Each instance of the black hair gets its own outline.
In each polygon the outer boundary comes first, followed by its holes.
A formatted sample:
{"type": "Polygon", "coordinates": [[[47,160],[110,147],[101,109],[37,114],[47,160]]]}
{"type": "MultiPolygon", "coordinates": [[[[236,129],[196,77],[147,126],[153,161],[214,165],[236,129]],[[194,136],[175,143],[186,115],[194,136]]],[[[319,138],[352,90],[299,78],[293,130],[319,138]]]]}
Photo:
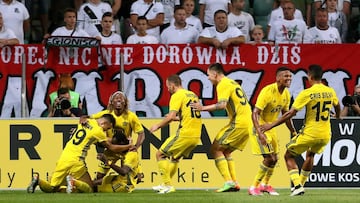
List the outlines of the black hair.
{"type": "Polygon", "coordinates": [[[113,18],[113,16],[111,12],[106,12],[102,15],[102,19],[105,17],[109,17],[113,18]]]}
{"type": "Polygon", "coordinates": [[[101,116],[103,117],[102,118],[106,119],[107,121],[111,123],[113,127],[116,125],[116,121],[113,115],[111,114],[105,114],[101,116]]]}
{"type": "Polygon", "coordinates": [[[281,72],[286,71],[291,71],[288,67],[283,66],[279,67],[276,71],[276,75],[277,75],[281,72]]]}
{"type": "Polygon", "coordinates": [[[63,88],[60,88],[57,90],[57,94],[60,95],[64,94],[69,93],[69,90],[71,89],[67,88],[61,87],[63,88]]]}
{"type": "Polygon", "coordinates": [[[320,81],[322,78],[323,73],[322,68],[321,66],[316,64],[313,64],[309,66],[309,72],[308,72],[310,76],[312,76],[315,81],[320,81]]]}
{"type": "Polygon", "coordinates": [[[227,12],[224,10],[220,9],[218,10],[214,13],[214,17],[219,13],[224,13],[227,17],[227,12]]]}
{"type": "Polygon", "coordinates": [[[114,130],[114,134],[112,140],[113,144],[124,145],[128,145],[129,143],[129,141],[125,134],[125,133],[124,129],[120,128],[115,128],[114,130]]]}
{"type": "Polygon", "coordinates": [[[225,74],[225,72],[222,64],[218,63],[213,63],[215,64],[211,64],[208,69],[212,71],[215,71],[217,73],[225,74]]]}
{"type": "Polygon", "coordinates": [[[148,19],[144,16],[139,16],[137,19],[137,21],[142,20],[146,20],[144,21],[148,22],[148,19]]]}

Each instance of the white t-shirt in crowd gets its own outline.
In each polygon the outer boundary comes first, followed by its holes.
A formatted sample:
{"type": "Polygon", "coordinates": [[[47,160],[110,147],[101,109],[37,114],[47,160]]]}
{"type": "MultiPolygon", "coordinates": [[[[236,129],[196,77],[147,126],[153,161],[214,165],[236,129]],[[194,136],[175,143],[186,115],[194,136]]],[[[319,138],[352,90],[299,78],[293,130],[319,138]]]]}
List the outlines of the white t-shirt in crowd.
{"type": "Polygon", "coordinates": [[[101,28],[101,22],[103,14],[107,12],[112,12],[112,10],[111,6],[107,3],[101,2],[98,4],[94,4],[90,2],[81,5],[81,7],[80,7],[77,15],[78,27],[79,28],[84,30],[92,37],[100,36],[100,32],[98,28],[101,28]],[[85,8],[89,8],[89,10],[91,10],[94,15],[94,17],[93,18],[89,16],[89,12],[86,11],[85,8]]]}
{"type": "Polygon", "coordinates": [[[101,39],[101,44],[123,44],[122,39],[119,34],[118,34],[114,32],[112,32],[109,36],[105,36],[102,34],[100,35],[101,39]]]}
{"type": "MultiPolygon", "coordinates": [[[[130,14],[131,15],[143,16],[152,4],[154,4],[153,5],[145,17],[149,20],[154,19],[156,18],[158,14],[164,13],[164,8],[162,4],[160,2],[154,1],[150,4],[147,3],[142,0],[137,0],[137,1],[133,3],[131,7],[130,14]]],[[[159,26],[155,26],[157,27],[147,29],[147,34],[152,35],[158,38],[159,41],[160,39],[160,28],[159,26]]]]}
{"type": "Polygon", "coordinates": [[[4,26],[12,30],[15,34],[17,39],[19,40],[20,44],[24,44],[24,36],[23,23],[24,21],[29,19],[30,17],[29,13],[25,6],[21,3],[15,0],[14,0],[9,4],[5,3],[2,1],[0,1],[0,11],[2,14],[4,22],[4,26]]]}
{"type": "Polygon", "coordinates": [[[236,15],[232,13],[229,13],[228,16],[228,25],[238,27],[236,28],[240,29],[245,36],[245,40],[246,42],[250,41],[250,32],[254,27],[255,25],[253,17],[248,13],[243,11],[242,11],[240,15],[236,15]]]}
{"type": "Polygon", "coordinates": [[[138,34],[134,34],[130,36],[127,39],[126,44],[158,44],[159,42],[159,40],[154,36],[148,34],[144,36],[139,36],[138,34]]]}
{"type": "Polygon", "coordinates": [[[311,36],[311,41],[312,43],[323,44],[329,44],[342,43],[340,35],[337,29],[333,27],[329,26],[330,27],[326,30],[322,30],[318,29],[315,25],[315,27],[311,27],[309,30],[309,32],[311,36]]]}
{"type": "Polygon", "coordinates": [[[268,39],[269,41],[273,41],[276,43],[311,43],[311,37],[304,20],[295,19],[291,20],[287,20],[283,19],[275,22],[271,27],[269,32],[268,39]]]}
{"type": "Polygon", "coordinates": [[[187,25],[183,28],[178,28],[173,24],[172,24],[162,32],[161,37],[161,43],[166,44],[179,44],[196,43],[198,39],[199,34],[197,30],[194,27],[187,25]]]}
{"type": "Polygon", "coordinates": [[[228,5],[232,3],[231,2],[230,0],[199,0],[199,4],[203,4],[205,5],[204,18],[204,23],[211,25],[214,25],[214,13],[218,10],[223,10],[227,12],[228,12],[228,5]]]}
{"type": "Polygon", "coordinates": [[[227,39],[235,37],[244,36],[244,34],[236,27],[232,26],[228,26],[228,28],[223,32],[218,32],[214,26],[211,27],[206,27],[200,34],[200,36],[210,38],[215,38],[222,42],[227,39]]]}

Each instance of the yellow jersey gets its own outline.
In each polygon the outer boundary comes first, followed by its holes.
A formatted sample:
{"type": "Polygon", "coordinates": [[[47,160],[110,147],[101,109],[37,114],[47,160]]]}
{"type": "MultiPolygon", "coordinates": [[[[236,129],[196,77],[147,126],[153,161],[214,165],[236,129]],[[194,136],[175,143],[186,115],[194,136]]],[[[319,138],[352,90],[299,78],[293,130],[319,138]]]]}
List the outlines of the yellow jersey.
{"type": "Polygon", "coordinates": [[[169,106],[169,112],[175,111],[178,115],[180,119],[180,122],[178,130],[180,134],[178,135],[185,137],[200,137],[201,135],[202,122],[201,117],[200,111],[196,111],[192,108],[190,107],[190,103],[195,102],[199,102],[198,96],[194,93],[191,91],[183,89],[178,89],[175,93],[171,95],[169,106]]]}
{"type": "Polygon", "coordinates": [[[226,109],[228,116],[230,119],[230,123],[237,128],[242,128],[252,124],[251,117],[251,107],[249,103],[246,95],[244,91],[240,85],[235,81],[227,77],[223,77],[216,87],[217,94],[217,98],[218,102],[226,101],[227,103],[226,109]]]}
{"type": "Polygon", "coordinates": [[[109,114],[113,115],[116,121],[116,127],[119,127],[125,130],[125,134],[129,139],[130,137],[131,139],[133,131],[135,133],[140,133],[144,131],[143,127],[139,119],[136,114],[130,111],[124,112],[122,115],[118,116],[113,112],[115,111],[110,112],[109,110],[104,110],[92,115],[91,114],[91,118],[99,118],[103,115],[105,114],[109,114]]]}
{"type": "Polygon", "coordinates": [[[330,112],[331,108],[339,103],[335,90],[323,84],[315,84],[311,87],[300,92],[293,104],[292,107],[298,111],[302,109],[305,105],[306,111],[304,122],[303,133],[308,136],[315,138],[329,138],[331,135],[330,112]]]}
{"type": "Polygon", "coordinates": [[[281,95],[279,91],[277,83],[272,83],[272,84],[265,86],[260,92],[256,102],[255,107],[256,107],[261,110],[261,112],[259,120],[259,124],[261,125],[265,123],[270,123],[276,121],[279,115],[282,110],[288,111],[289,109],[290,102],[291,98],[289,90],[285,88],[281,95]]]}
{"type": "Polygon", "coordinates": [[[78,125],[76,130],[72,135],[69,141],[67,142],[65,147],[61,155],[60,159],[63,160],[85,160],[88,151],[91,145],[98,142],[102,142],[107,140],[106,133],[103,129],[103,128],[98,125],[97,120],[93,119],[88,119],[87,123],[85,125],[79,124],[78,125]]]}

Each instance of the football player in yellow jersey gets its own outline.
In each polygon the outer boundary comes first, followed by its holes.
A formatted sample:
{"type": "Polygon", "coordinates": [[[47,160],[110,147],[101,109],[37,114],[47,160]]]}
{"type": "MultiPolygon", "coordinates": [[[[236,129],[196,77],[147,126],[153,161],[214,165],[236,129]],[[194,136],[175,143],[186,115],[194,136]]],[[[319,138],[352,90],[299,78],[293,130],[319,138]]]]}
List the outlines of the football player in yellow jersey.
{"type": "MultiPolygon", "coordinates": [[[[126,150],[121,154],[126,157],[125,161],[120,165],[122,166],[117,166],[115,161],[108,160],[104,154],[99,154],[98,159],[102,161],[105,165],[114,170],[118,174],[109,174],[94,181],[94,190],[98,192],[122,192],[131,193],[135,188],[138,182],[140,182],[143,175],[140,171],[139,159],[138,154],[134,148],[134,151],[130,151],[126,150]]],[[[115,129],[115,132],[112,141],[113,144],[124,145],[128,145],[129,141],[125,135],[123,129],[115,129]]]]}
{"type": "Polygon", "coordinates": [[[317,65],[310,65],[308,72],[308,82],[312,86],[300,92],[289,111],[282,115],[282,117],[271,123],[262,125],[261,127],[262,131],[268,130],[285,122],[296,114],[300,110],[304,107],[306,108],[306,112],[304,120],[304,125],[297,136],[293,137],[291,141],[287,145],[287,150],[285,153],[285,159],[290,178],[295,187],[290,196],[301,195],[305,193],[304,187],[303,186],[310,174],[313,167],[313,163],[314,155],[322,153],[325,147],[331,138],[330,110],[334,107],[336,118],[340,118],[340,105],[335,90],[332,88],[322,84],[322,76],[323,72],[321,66],[317,65]],[[306,159],[302,166],[301,173],[299,176],[299,170],[294,158],[306,151],[306,159]]]}
{"type": "Polygon", "coordinates": [[[188,157],[191,152],[200,142],[202,123],[200,112],[193,109],[190,105],[190,103],[198,103],[199,101],[198,96],[191,91],[184,89],[181,84],[181,78],[177,75],[172,75],[167,78],[166,83],[167,88],[171,95],[169,106],[169,112],[161,122],[152,126],[149,130],[153,132],[167,125],[173,121],[179,121],[179,127],[175,135],[172,135],[166,139],[157,152],[156,157],[160,174],[162,178],[163,183],[152,188],[160,194],[175,192],[175,188],[171,184],[171,179],[177,170],[179,160],[183,157],[188,157]]]}
{"type": "Polygon", "coordinates": [[[234,150],[238,150],[242,151],[247,144],[252,127],[251,114],[251,107],[244,91],[240,85],[235,81],[225,76],[225,72],[223,66],[218,63],[210,65],[207,71],[208,79],[216,86],[217,98],[217,103],[203,106],[199,103],[192,103],[191,105],[194,109],[202,111],[208,111],[223,110],[225,109],[229,118],[229,123],[221,129],[216,136],[213,142],[210,150],[215,160],[215,164],[221,175],[223,176],[225,183],[222,188],[220,188],[215,192],[239,191],[240,187],[237,181],[234,161],[231,155],[234,150]]]}
{"type": "MultiPolygon", "coordinates": [[[[276,72],[276,82],[275,82],[264,87],[260,92],[253,110],[252,119],[254,126],[253,132],[250,136],[250,140],[252,145],[252,151],[254,155],[263,155],[263,160],[252,184],[248,191],[249,195],[261,195],[265,192],[271,195],[280,195],[268,184],[273,172],[278,159],[279,148],[278,143],[278,139],[275,128],[264,133],[261,131],[260,126],[265,123],[270,123],[276,120],[281,112],[283,114],[288,112],[291,98],[289,90],[286,88],[290,87],[292,76],[291,70],[286,67],[279,67],[276,72]]],[[[296,132],[291,119],[286,121],[286,125],[292,134],[296,134],[296,132]]]]}
{"type": "MultiPolygon", "coordinates": [[[[105,114],[109,113],[113,115],[116,121],[116,125],[115,127],[124,129],[126,135],[130,140],[132,137],[132,133],[137,133],[137,141],[134,148],[138,149],[141,146],[145,138],[144,130],[140,121],[136,114],[128,110],[129,102],[127,98],[124,93],[120,91],[116,91],[110,96],[108,104],[107,109],[99,112],[90,116],[90,118],[98,118],[105,114]]],[[[106,175],[110,169],[110,167],[103,164],[103,162],[99,162],[99,166],[96,174],[96,179],[100,179],[106,175]]],[[[106,151],[105,155],[107,155],[107,159],[110,160],[115,161],[119,159],[123,159],[127,157],[119,155],[114,152],[110,151],[106,151]]],[[[112,135],[111,130],[107,135],[111,137],[112,135]]]]}
{"type": "Polygon", "coordinates": [[[74,186],[78,192],[92,192],[92,181],[87,169],[85,161],[87,154],[87,152],[92,144],[100,143],[109,149],[114,151],[125,150],[134,146],[130,145],[122,146],[118,145],[114,145],[107,141],[106,132],[107,130],[112,129],[115,124],[115,118],[110,114],[105,114],[98,119],[89,119],[85,124],[78,124],[77,128],[73,131],[70,139],[67,143],[56,165],[56,167],[52,175],[50,182],[40,179],[38,173],[34,173],[33,178],[27,190],[29,193],[33,193],[37,185],[39,185],[41,190],[45,192],[59,192],[60,186],[67,185],[66,191],[69,193],[73,192],[74,186]]]}

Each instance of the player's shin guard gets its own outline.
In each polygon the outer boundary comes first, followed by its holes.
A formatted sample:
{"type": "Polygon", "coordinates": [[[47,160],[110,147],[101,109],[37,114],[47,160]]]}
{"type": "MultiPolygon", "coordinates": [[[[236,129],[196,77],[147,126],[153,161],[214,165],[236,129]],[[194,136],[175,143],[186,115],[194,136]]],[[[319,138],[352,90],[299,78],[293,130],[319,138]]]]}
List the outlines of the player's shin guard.
{"type": "Polygon", "coordinates": [[[262,162],[259,166],[259,169],[254,179],[254,181],[252,185],[253,186],[256,188],[258,187],[260,183],[263,179],[269,169],[269,167],[265,166],[262,162]]]}
{"type": "Polygon", "coordinates": [[[170,179],[169,162],[168,160],[164,159],[157,161],[158,165],[159,172],[162,178],[164,184],[166,185],[170,185],[171,180],[170,179]]]}
{"type": "Polygon", "coordinates": [[[179,162],[177,161],[171,161],[169,165],[170,177],[170,179],[174,176],[178,168],[178,166],[179,162]]]}
{"type": "Polygon", "coordinates": [[[229,181],[233,179],[231,177],[230,175],[228,163],[224,156],[222,156],[215,159],[215,164],[218,170],[223,177],[225,181],[229,181]]]}
{"type": "Polygon", "coordinates": [[[233,159],[231,158],[233,157],[228,157],[226,158],[230,174],[231,177],[233,181],[236,181],[237,179],[236,172],[235,163],[233,159]]]}
{"type": "Polygon", "coordinates": [[[300,181],[301,185],[304,185],[308,178],[311,172],[312,171],[306,171],[302,170],[300,174],[300,181]]]}
{"type": "Polygon", "coordinates": [[[293,183],[295,187],[299,185],[301,185],[299,174],[299,170],[298,169],[294,169],[289,171],[290,178],[293,183]]]}
{"type": "Polygon", "coordinates": [[[273,174],[274,168],[275,167],[268,167],[268,169],[263,179],[263,183],[266,185],[268,185],[269,181],[273,174]]]}

